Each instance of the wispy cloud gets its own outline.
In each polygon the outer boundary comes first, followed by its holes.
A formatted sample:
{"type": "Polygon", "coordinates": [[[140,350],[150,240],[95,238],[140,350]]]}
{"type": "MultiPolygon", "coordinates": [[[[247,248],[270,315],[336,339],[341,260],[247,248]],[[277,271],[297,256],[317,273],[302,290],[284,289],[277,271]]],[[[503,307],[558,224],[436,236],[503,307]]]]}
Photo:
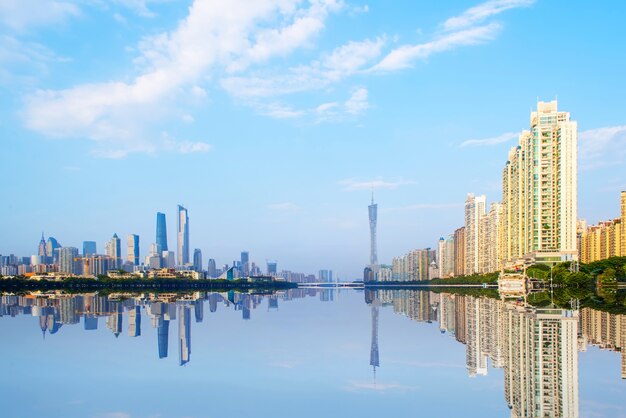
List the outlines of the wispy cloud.
{"type": "Polygon", "coordinates": [[[412,211],[419,210],[434,210],[457,209],[463,207],[463,203],[419,203],[421,204],[416,204],[398,207],[392,208],[394,207],[380,209],[384,212],[412,211]]]}
{"type": "Polygon", "coordinates": [[[401,178],[396,180],[385,180],[381,178],[370,180],[360,180],[352,178],[350,179],[345,179],[338,182],[342,187],[344,191],[356,191],[369,190],[382,189],[393,190],[405,185],[415,184],[413,183],[415,182],[401,178]]]}
{"type": "MultiPolygon", "coordinates": [[[[169,121],[192,123],[191,111],[186,109],[181,120],[180,106],[205,104],[210,83],[217,84],[232,96],[261,114],[278,119],[309,117],[319,121],[333,121],[359,116],[370,107],[367,86],[357,86],[346,100],[332,98],[315,107],[299,108],[285,99],[289,95],[313,91],[334,94],[335,85],[353,76],[379,74],[412,66],[415,61],[425,59],[433,54],[464,46],[476,45],[493,40],[501,29],[500,23],[476,24],[505,10],[530,4],[529,0],[488,1],[444,22],[445,31],[435,35],[433,40],[419,44],[406,44],[384,53],[390,42],[385,34],[360,40],[351,40],[330,50],[320,52],[317,58],[301,65],[292,65],[285,69],[270,66],[272,59],[289,55],[298,50],[311,48],[326,26],[329,16],[345,10],[352,14],[356,9],[348,7],[340,0],[318,0],[307,2],[292,0],[193,0],[188,14],[173,30],[145,37],[137,44],[136,73],[118,80],[81,84],[61,90],[41,89],[24,97],[23,121],[26,127],[47,137],[85,139],[93,141],[95,155],[122,156],[137,152],[152,153],[162,150],[164,145],[155,134],[169,121]]],[[[0,7],[0,22],[14,21],[21,26],[47,19],[62,20],[81,13],[72,1],[48,0],[46,8],[36,7],[42,0],[6,0],[0,7]],[[33,16],[24,13],[23,2],[31,3],[33,16]],[[13,20],[12,14],[18,7],[20,15],[13,20]]],[[[113,4],[119,4],[147,17],[153,15],[150,5],[160,0],[115,0],[113,4]]],[[[207,151],[207,146],[182,144],[181,153],[207,151]]],[[[383,183],[374,187],[388,187],[383,183]]]]}
{"type": "MultiPolygon", "coordinates": [[[[220,68],[232,71],[245,69],[250,63],[265,60],[272,56],[287,53],[308,43],[324,26],[324,21],[329,14],[341,8],[341,3],[335,0],[314,1],[307,7],[285,0],[267,0],[251,2],[244,0],[195,0],[189,9],[189,14],[173,31],[146,38],[139,45],[141,54],[136,61],[144,70],[131,81],[113,81],[80,85],[64,90],[40,90],[25,99],[24,121],[28,128],[51,137],[89,138],[97,143],[97,153],[123,156],[132,152],[153,152],[160,146],[152,139],[154,135],[145,128],[169,116],[172,107],[188,93],[197,93],[197,84],[213,71],[220,68]],[[281,22],[269,32],[265,24],[277,21],[281,22]]],[[[270,110],[270,116],[281,115],[280,110],[270,110]]]]}
{"type": "Polygon", "coordinates": [[[587,130],[579,133],[579,153],[581,169],[589,170],[626,163],[626,125],[618,125],[587,130]]]}
{"type": "Polygon", "coordinates": [[[491,146],[509,142],[519,137],[520,133],[510,132],[505,133],[495,137],[480,139],[475,139],[467,140],[461,143],[458,147],[470,147],[491,146]]]}
{"type": "Polygon", "coordinates": [[[351,392],[383,392],[396,391],[405,392],[419,390],[419,386],[412,386],[395,383],[372,382],[360,381],[351,381],[341,389],[351,392]]]}
{"type": "Polygon", "coordinates": [[[362,41],[351,41],[334,49],[331,53],[323,56],[308,64],[288,68],[284,73],[263,72],[249,74],[245,76],[236,76],[226,77],[221,80],[221,86],[233,96],[244,99],[282,96],[314,90],[323,89],[361,71],[376,58],[380,56],[383,47],[386,41],[384,37],[373,39],[366,39],[362,41]]]}
{"type": "Polygon", "coordinates": [[[296,212],[301,210],[301,207],[291,202],[282,202],[278,203],[268,204],[267,208],[273,211],[284,212],[296,212]]]}
{"type": "Polygon", "coordinates": [[[46,26],[62,22],[69,18],[78,16],[80,13],[80,9],[75,3],[70,1],[50,0],[2,0],[0,3],[0,26],[5,26],[17,31],[23,31],[32,27],[46,26]]]}
{"type": "Polygon", "coordinates": [[[126,412],[106,412],[104,413],[97,414],[93,417],[95,418],[131,418],[131,414],[126,412]]]}
{"type": "Polygon", "coordinates": [[[395,71],[412,67],[415,61],[426,59],[433,54],[451,50],[463,46],[470,46],[485,43],[494,39],[501,29],[501,25],[497,23],[492,23],[487,25],[472,28],[444,35],[432,41],[424,43],[411,45],[404,45],[397,48],[388,53],[379,63],[372,67],[370,71],[375,72],[386,72],[395,71]]]}
{"type": "Polygon", "coordinates": [[[533,4],[536,0],[491,0],[468,9],[463,13],[461,15],[452,17],[446,20],[443,25],[444,29],[448,31],[456,30],[480,23],[488,18],[501,13],[510,9],[516,8],[527,7],[533,4]]]}

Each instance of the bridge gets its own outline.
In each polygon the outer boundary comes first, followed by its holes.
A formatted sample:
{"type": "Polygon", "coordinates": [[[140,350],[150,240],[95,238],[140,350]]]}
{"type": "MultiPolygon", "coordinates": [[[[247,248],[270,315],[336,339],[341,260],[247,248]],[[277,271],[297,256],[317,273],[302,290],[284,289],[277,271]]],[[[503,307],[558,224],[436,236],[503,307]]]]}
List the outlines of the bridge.
{"type": "Polygon", "coordinates": [[[329,282],[331,283],[325,282],[327,283],[297,283],[298,288],[323,288],[321,289],[328,288],[350,288],[363,289],[365,285],[361,282],[329,282]]]}

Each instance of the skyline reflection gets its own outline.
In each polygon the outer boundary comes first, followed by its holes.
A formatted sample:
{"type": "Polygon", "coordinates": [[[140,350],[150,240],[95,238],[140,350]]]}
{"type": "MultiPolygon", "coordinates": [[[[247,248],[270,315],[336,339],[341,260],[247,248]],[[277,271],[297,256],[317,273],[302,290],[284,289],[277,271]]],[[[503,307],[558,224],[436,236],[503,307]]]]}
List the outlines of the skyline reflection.
{"type": "MultiPolygon", "coordinates": [[[[368,364],[374,380],[372,387],[383,390],[390,385],[376,381],[377,373],[386,379],[385,366],[395,360],[393,356],[379,349],[379,342],[386,348],[386,311],[405,317],[429,333],[446,335],[464,346],[465,359],[455,358],[466,371],[466,379],[485,379],[493,368],[502,371],[502,395],[512,417],[580,417],[579,352],[585,352],[591,344],[607,351],[620,352],[621,378],[626,379],[626,316],[585,307],[578,309],[563,309],[552,306],[536,308],[517,301],[505,301],[494,298],[414,290],[364,290],[364,296],[369,314],[369,348],[362,347],[362,365],[368,364]]],[[[307,297],[313,302],[337,304],[341,300],[332,289],[298,289],[268,295],[235,293],[216,293],[198,292],[191,294],[114,294],[107,296],[95,294],[68,295],[60,293],[24,295],[3,295],[0,299],[0,316],[29,315],[36,318],[42,337],[63,335],[63,327],[83,324],[84,339],[97,330],[100,318],[104,318],[106,329],[102,330],[114,334],[116,342],[123,333],[130,338],[143,338],[142,321],[155,330],[156,348],[154,359],[168,359],[170,336],[176,341],[179,366],[192,366],[192,322],[198,324],[204,322],[205,304],[212,315],[222,308],[233,313],[241,311],[240,321],[248,322],[255,318],[254,310],[262,307],[268,312],[279,311],[282,303],[307,297]],[[177,330],[170,335],[170,324],[173,320],[177,330]]],[[[285,368],[294,367],[285,361],[285,368]]]]}

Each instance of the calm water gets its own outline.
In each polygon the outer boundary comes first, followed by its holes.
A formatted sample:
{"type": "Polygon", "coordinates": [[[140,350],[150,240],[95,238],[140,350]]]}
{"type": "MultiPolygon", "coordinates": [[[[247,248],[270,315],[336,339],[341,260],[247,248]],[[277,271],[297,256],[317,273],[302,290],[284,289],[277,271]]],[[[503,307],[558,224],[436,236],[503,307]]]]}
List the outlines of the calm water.
{"type": "Polygon", "coordinates": [[[583,308],[579,310],[538,310],[494,299],[416,291],[296,290],[268,296],[225,293],[178,295],[54,295],[2,296],[0,307],[2,375],[0,382],[1,415],[9,417],[41,416],[122,418],[129,417],[380,417],[403,416],[438,417],[626,417],[626,317],[583,308]]]}

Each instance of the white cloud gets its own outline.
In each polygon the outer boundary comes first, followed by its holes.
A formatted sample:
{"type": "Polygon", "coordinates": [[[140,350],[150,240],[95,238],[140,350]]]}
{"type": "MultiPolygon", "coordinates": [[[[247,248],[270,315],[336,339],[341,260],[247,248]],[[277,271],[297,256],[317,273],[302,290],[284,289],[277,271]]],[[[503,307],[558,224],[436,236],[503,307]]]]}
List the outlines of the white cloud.
{"type": "Polygon", "coordinates": [[[0,85],[34,84],[39,78],[48,74],[50,64],[68,62],[68,58],[60,57],[51,50],[41,44],[33,42],[23,41],[15,37],[6,35],[0,35],[0,85]]]}
{"type": "Polygon", "coordinates": [[[245,76],[239,76],[227,77],[221,80],[221,86],[232,95],[246,99],[281,96],[313,90],[319,90],[327,87],[357,73],[379,56],[386,40],[382,37],[374,40],[367,39],[362,41],[351,41],[335,49],[328,54],[306,65],[289,68],[285,74],[260,74],[245,76]]]}
{"type": "Polygon", "coordinates": [[[18,31],[22,31],[32,27],[45,26],[62,22],[71,17],[79,16],[80,11],[76,4],[70,1],[50,0],[2,0],[0,3],[0,25],[5,26],[18,31]]]}
{"type": "Polygon", "coordinates": [[[490,17],[501,13],[510,9],[531,6],[536,0],[491,0],[466,10],[463,14],[449,18],[443,24],[444,29],[450,31],[468,27],[481,22],[490,17]]]}
{"type": "Polygon", "coordinates": [[[380,179],[369,180],[363,181],[351,178],[339,181],[339,184],[343,186],[343,191],[356,191],[380,189],[394,190],[401,186],[413,184],[415,183],[412,181],[405,180],[401,178],[397,180],[392,180],[392,181],[380,179]]]}
{"type": "Polygon", "coordinates": [[[359,392],[363,391],[374,392],[400,391],[402,392],[419,390],[419,386],[412,386],[395,383],[372,382],[366,381],[358,382],[360,381],[352,381],[354,382],[349,382],[349,384],[343,387],[343,390],[354,392],[359,392]]]}
{"type": "Polygon", "coordinates": [[[184,122],[189,123],[193,123],[195,120],[193,116],[188,114],[184,114],[181,118],[184,122]]]}
{"type": "Polygon", "coordinates": [[[340,104],[336,102],[328,102],[330,103],[325,103],[318,106],[315,110],[318,114],[327,114],[332,112],[337,108],[341,105],[340,104]]]}
{"type": "Polygon", "coordinates": [[[291,202],[282,202],[280,203],[268,204],[267,208],[273,211],[286,212],[291,212],[300,211],[301,209],[299,206],[291,202]]]}
{"type": "Polygon", "coordinates": [[[411,211],[418,210],[434,210],[457,209],[465,206],[461,203],[420,203],[401,207],[391,208],[383,208],[382,211],[385,212],[411,211]]]}
{"type": "Polygon", "coordinates": [[[464,46],[470,46],[485,43],[494,39],[502,27],[496,23],[492,23],[487,25],[475,27],[460,31],[447,34],[435,40],[421,44],[411,45],[403,45],[393,50],[384,57],[379,63],[372,67],[371,71],[389,72],[412,67],[413,63],[418,60],[424,60],[434,53],[442,52],[464,46]]]}
{"type": "Polygon", "coordinates": [[[581,169],[588,170],[609,166],[617,165],[626,162],[626,125],[618,125],[587,130],[579,133],[579,154],[581,169]]]}
{"type": "Polygon", "coordinates": [[[369,108],[368,97],[368,90],[364,88],[360,88],[355,90],[349,99],[345,102],[345,108],[348,113],[353,115],[357,115],[363,112],[369,108]]]}
{"type": "Polygon", "coordinates": [[[183,154],[200,153],[204,153],[208,152],[213,148],[210,144],[200,141],[196,142],[185,140],[178,140],[169,135],[166,131],[162,133],[163,143],[163,149],[173,151],[183,154]]]}
{"type": "MultiPolygon", "coordinates": [[[[244,0],[195,0],[189,10],[189,14],[173,31],[144,39],[139,45],[141,54],[137,62],[145,69],[130,82],[113,81],[80,85],[63,90],[40,90],[25,99],[24,121],[27,127],[50,137],[88,138],[97,142],[96,155],[120,156],[133,152],[153,152],[159,148],[144,127],[155,124],[167,117],[182,88],[190,87],[192,96],[205,97],[207,92],[197,84],[213,70],[229,65],[240,57],[250,56],[251,45],[248,40],[263,32],[262,23],[273,21],[278,13],[282,17],[280,29],[292,26],[293,22],[312,14],[319,17],[339,7],[337,0],[314,0],[308,8],[300,7],[299,0],[259,0],[252,2],[244,0]]],[[[266,111],[271,116],[292,116],[287,110],[273,107],[266,111]]],[[[300,36],[296,42],[290,38],[290,49],[308,41],[307,36],[300,36]]],[[[285,50],[266,51],[266,57],[285,50]]]]}
{"type": "Polygon", "coordinates": [[[461,143],[459,147],[472,147],[489,146],[496,145],[512,141],[513,140],[519,138],[520,133],[510,132],[505,133],[494,137],[481,139],[477,139],[467,140],[461,143]]]}

